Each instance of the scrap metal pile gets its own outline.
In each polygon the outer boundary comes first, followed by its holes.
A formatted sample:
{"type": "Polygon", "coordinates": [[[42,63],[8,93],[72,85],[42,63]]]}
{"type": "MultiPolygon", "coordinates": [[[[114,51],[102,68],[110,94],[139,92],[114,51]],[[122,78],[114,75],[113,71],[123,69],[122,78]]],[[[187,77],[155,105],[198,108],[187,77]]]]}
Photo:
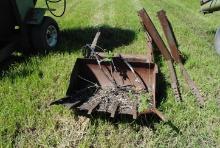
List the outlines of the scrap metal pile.
{"type": "Polygon", "coordinates": [[[178,49],[175,36],[170,22],[169,21],[166,15],[166,12],[162,10],[157,13],[166,38],[171,52],[168,49],[162,39],[155,27],[146,11],[147,10],[141,9],[143,10],[139,11],[139,16],[140,16],[142,20],[142,24],[150,37],[156,45],[157,47],[160,51],[164,58],[167,62],[169,68],[171,80],[171,84],[177,101],[181,101],[181,94],[180,96],[179,86],[175,70],[173,64],[175,62],[178,64],[181,70],[185,80],[190,88],[193,94],[195,95],[200,106],[204,106],[204,99],[196,85],[192,79],[191,79],[182,62],[181,55],[178,49]]]}
{"type": "Polygon", "coordinates": [[[66,97],[53,103],[54,104],[63,104],[75,109],[78,111],[86,111],[88,115],[97,112],[103,112],[108,114],[113,118],[121,114],[129,115],[135,119],[143,115],[150,114],[155,114],[162,120],[166,120],[163,114],[156,109],[157,93],[157,85],[162,85],[157,83],[158,71],[158,66],[154,62],[154,51],[159,50],[168,64],[173,91],[177,101],[182,101],[181,94],[180,94],[178,81],[174,67],[174,62],[178,64],[186,81],[193,93],[195,95],[200,106],[204,105],[204,99],[199,90],[187,72],[183,65],[180,52],[179,52],[173,32],[172,27],[164,11],[159,11],[158,16],[169,45],[171,52],[169,51],[144,8],[138,12],[143,27],[147,36],[147,44],[149,48],[146,56],[118,55],[114,55],[110,53],[102,52],[97,50],[105,51],[100,47],[96,45],[101,34],[101,32],[97,33],[92,43],[85,46],[82,51],[83,51],[84,58],[78,58],[73,69],[69,86],[66,97]]]}

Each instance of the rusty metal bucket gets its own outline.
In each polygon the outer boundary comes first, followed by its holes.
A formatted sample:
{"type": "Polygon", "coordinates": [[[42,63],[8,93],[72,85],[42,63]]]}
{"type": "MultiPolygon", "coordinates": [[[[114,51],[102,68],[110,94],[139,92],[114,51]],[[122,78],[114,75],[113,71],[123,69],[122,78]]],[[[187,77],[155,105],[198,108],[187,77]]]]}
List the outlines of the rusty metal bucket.
{"type": "Polygon", "coordinates": [[[109,114],[113,118],[119,114],[123,114],[128,115],[136,119],[141,115],[153,113],[159,116],[163,120],[165,119],[160,112],[156,108],[156,81],[158,70],[157,64],[146,62],[146,59],[129,56],[118,56],[111,58],[113,62],[105,61],[99,64],[98,64],[96,59],[78,58],[73,69],[71,76],[69,87],[66,94],[66,97],[58,101],[54,102],[54,104],[64,104],[79,111],[85,111],[89,114],[96,112],[103,112],[109,114]]]}
{"type": "MultiPolygon", "coordinates": [[[[123,55],[114,56],[102,52],[96,52],[96,47],[101,48],[96,45],[100,36],[101,32],[97,32],[92,44],[88,44],[82,48],[82,52],[85,58],[78,58],[73,69],[71,76],[69,87],[66,94],[67,97],[53,103],[54,104],[63,104],[75,109],[81,112],[87,112],[89,115],[96,112],[100,112],[108,114],[113,118],[117,115],[122,114],[127,115],[133,117],[133,119],[137,119],[140,115],[153,114],[157,115],[160,119],[165,120],[164,116],[156,108],[156,83],[158,71],[158,67],[153,61],[153,49],[149,51],[146,57],[141,56],[123,55]]],[[[151,42],[147,42],[151,44],[151,42]]]]}

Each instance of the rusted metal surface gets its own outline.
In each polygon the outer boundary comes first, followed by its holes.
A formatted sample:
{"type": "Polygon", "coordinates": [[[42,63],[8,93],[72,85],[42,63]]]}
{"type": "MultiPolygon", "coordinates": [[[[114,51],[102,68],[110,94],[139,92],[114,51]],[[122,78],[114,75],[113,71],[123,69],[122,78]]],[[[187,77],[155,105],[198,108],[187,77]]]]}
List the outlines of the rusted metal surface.
{"type": "MultiPolygon", "coordinates": [[[[132,62],[138,61],[136,62],[150,63],[154,63],[152,62],[148,62],[149,60],[148,59],[148,55],[146,58],[146,55],[144,55],[136,54],[135,56],[131,54],[120,54],[125,60],[134,61],[132,62]]],[[[102,52],[96,52],[98,56],[99,55],[101,57],[105,57],[106,55],[106,53],[102,52]]],[[[117,57],[120,55],[115,55],[117,57]]],[[[152,58],[154,57],[149,57],[152,58]]]]}
{"type": "MultiPolygon", "coordinates": [[[[99,65],[95,59],[78,58],[76,62],[73,70],[69,87],[66,96],[71,96],[70,98],[73,100],[79,100],[71,102],[74,103],[73,108],[83,111],[87,111],[87,114],[91,114],[94,112],[104,112],[109,113],[111,118],[113,118],[118,114],[123,114],[130,115],[133,119],[137,119],[140,115],[147,114],[151,113],[158,114],[156,107],[156,81],[158,70],[156,64],[143,62],[143,60],[138,61],[138,58],[134,61],[124,56],[127,61],[132,66],[134,71],[141,81],[142,82],[137,82],[133,72],[124,62],[120,57],[113,57],[114,66],[117,68],[114,70],[113,65],[109,62],[103,62],[99,65]],[[150,97],[150,104],[142,111],[138,110],[139,100],[140,94],[144,92],[151,93],[153,97],[150,97]],[[130,92],[133,96],[128,96],[130,92]],[[101,64],[102,69],[103,70],[99,69],[101,64]],[[137,98],[135,99],[131,97],[137,98]]],[[[158,117],[164,119],[163,115],[159,114],[158,117]]]]}
{"type": "Polygon", "coordinates": [[[155,49],[153,40],[152,39],[148,33],[146,33],[148,51],[147,54],[147,62],[152,63],[154,62],[154,58],[153,54],[156,49],[155,49]]]}
{"type": "MultiPolygon", "coordinates": [[[[133,73],[122,60],[118,57],[114,57],[113,59],[115,66],[118,70],[112,71],[113,67],[109,62],[105,62],[101,63],[103,70],[103,72],[97,63],[96,59],[77,59],[71,78],[70,86],[67,92],[67,96],[74,96],[78,92],[83,89],[91,87],[93,89],[97,87],[92,87],[96,84],[99,88],[98,89],[102,89],[103,94],[108,94],[109,88],[116,89],[111,92],[118,91],[114,86],[121,87],[128,87],[126,90],[128,94],[131,90],[134,97],[136,92],[137,96],[138,94],[146,91],[152,93],[151,104],[152,102],[151,108],[145,109],[149,112],[156,107],[156,76],[158,72],[156,64],[152,63],[146,63],[129,60],[127,61],[130,63],[138,77],[140,78],[141,82],[136,81],[133,73]],[[83,79],[79,78],[80,75],[83,79]]],[[[126,110],[116,111],[119,109],[121,104],[123,104],[123,99],[121,103],[119,98],[118,100],[114,100],[110,103],[110,107],[105,110],[111,114],[111,117],[114,117],[116,113],[131,114],[135,120],[138,117],[139,113],[136,108],[135,103],[131,101],[131,110],[127,109],[126,110]]],[[[104,111],[104,109],[97,108],[99,104],[103,103],[98,100],[93,101],[89,99],[92,99],[95,94],[95,90],[92,90],[93,92],[89,94],[87,99],[83,100],[84,104],[78,108],[81,110],[88,110],[89,115],[94,111],[104,111]],[[88,103],[89,100],[94,103],[88,103]]],[[[113,96],[116,98],[119,96],[115,95],[113,96]]],[[[106,100],[105,96],[103,96],[106,100]]]]}
{"type": "Polygon", "coordinates": [[[188,73],[184,67],[184,66],[181,59],[180,53],[178,49],[177,44],[175,40],[175,36],[173,32],[172,31],[172,27],[166,15],[166,12],[162,10],[158,12],[158,17],[160,21],[162,27],[167,40],[172,54],[174,60],[178,63],[183,74],[185,80],[189,86],[192,92],[196,97],[199,104],[199,105],[203,106],[204,104],[204,99],[195,83],[190,77],[188,73]]]}
{"type": "Polygon", "coordinates": [[[173,90],[174,95],[177,101],[181,101],[182,100],[179,88],[179,85],[175,69],[174,70],[174,66],[171,60],[168,60],[167,62],[169,69],[171,80],[171,86],[173,90]]]}
{"type": "Polygon", "coordinates": [[[203,96],[201,95],[200,91],[193,80],[192,80],[190,76],[186,70],[182,63],[179,63],[180,68],[186,81],[190,88],[192,92],[196,97],[197,98],[197,102],[198,102],[200,106],[204,106],[204,102],[205,104],[204,100],[205,100],[203,96]]]}
{"type": "MultiPolygon", "coordinates": [[[[86,111],[88,115],[98,112],[103,112],[109,114],[112,119],[119,114],[123,114],[128,115],[135,119],[144,114],[148,114],[152,113],[157,115],[162,120],[164,120],[164,116],[156,108],[156,90],[158,69],[157,65],[153,61],[153,50],[150,50],[150,54],[147,56],[121,55],[121,54],[114,56],[110,57],[105,53],[95,51],[96,49],[98,40],[101,33],[98,32],[95,37],[92,44],[87,44],[84,56],[84,58],[78,58],[76,62],[73,70],[71,76],[69,87],[66,94],[67,98],[72,99],[67,104],[72,107],[80,111],[86,111]],[[143,100],[146,104],[141,104],[143,100]]],[[[60,101],[65,105],[64,101],[60,101]]]]}
{"type": "Polygon", "coordinates": [[[181,62],[181,58],[180,55],[181,55],[178,49],[176,39],[171,25],[170,24],[170,23],[166,15],[166,12],[163,10],[162,10],[157,13],[157,14],[160,21],[160,23],[164,32],[165,36],[167,39],[168,44],[171,51],[172,57],[173,57],[175,61],[180,62],[181,62]]]}
{"type": "Polygon", "coordinates": [[[154,61],[154,51],[158,50],[159,49],[155,48],[155,42],[154,44],[153,40],[146,30],[144,24],[142,20],[141,22],[140,22],[144,29],[145,35],[146,38],[148,51],[147,52],[147,62],[149,63],[153,63],[154,61]]]}
{"type": "Polygon", "coordinates": [[[163,113],[156,109],[152,109],[151,111],[158,115],[161,120],[163,121],[167,121],[167,119],[163,114],[163,113]]]}
{"type": "Polygon", "coordinates": [[[175,70],[173,65],[172,56],[171,56],[169,51],[162,39],[155,27],[153,23],[145,10],[146,9],[141,9],[143,10],[139,11],[139,15],[141,19],[143,25],[146,30],[146,32],[150,35],[150,39],[152,38],[154,43],[155,43],[162,54],[167,61],[170,74],[171,82],[172,80],[171,84],[173,91],[174,94],[177,101],[180,101],[181,99],[181,97],[178,82],[175,70]]]}
{"type": "Polygon", "coordinates": [[[146,11],[147,10],[143,9],[138,12],[138,13],[141,19],[142,23],[144,26],[144,27],[148,33],[154,41],[154,42],[160,51],[164,56],[164,57],[166,60],[170,60],[171,58],[171,57],[170,53],[169,53],[167,48],[161,37],[158,32],[149,16],[146,11]]]}

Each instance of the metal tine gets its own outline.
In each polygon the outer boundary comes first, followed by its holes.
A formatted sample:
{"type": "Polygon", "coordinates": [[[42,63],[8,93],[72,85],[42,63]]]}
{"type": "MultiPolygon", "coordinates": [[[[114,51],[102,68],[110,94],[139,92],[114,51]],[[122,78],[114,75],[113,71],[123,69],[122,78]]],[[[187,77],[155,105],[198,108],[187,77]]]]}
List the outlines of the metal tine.
{"type": "Polygon", "coordinates": [[[190,77],[190,76],[184,67],[182,63],[179,63],[181,71],[182,71],[184,77],[192,92],[196,97],[197,99],[198,104],[202,107],[202,105],[203,107],[205,103],[204,99],[205,100],[203,96],[201,94],[198,88],[195,83],[190,77]]]}
{"type": "MultiPolygon", "coordinates": [[[[148,51],[147,52],[147,62],[149,63],[153,63],[154,61],[154,51],[157,50],[154,46],[154,44],[153,40],[149,34],[146,30],[144,30],[147,42],[148,51]]],[[[141,24],[143,27],[144,29],[145,27],[143,23],[143,22],[142,20],[141,24]]]]}
{"type": "Polygon", "coordinates": [[[181,54],[179,50],[178,49],[177,41],[175,35],[173,31],[173,29],[167,16],[166,17],[166,12],[163,10],[159,11],[158,10],[157,15],[158,17],[164,33],[168,43],[169,49],[170,47],[171,54],[173,58],[177,63],[182,62],[181,58],[181,54]]]}
{"type": "Polygon", "coordinates": [[[173,64],[172,57],[169,51],[161,37],[154,25],[150,18],[145,9],[143,9],[139,11],[139,15],[142,21],[143,25],[145,29],[148,33],[164,57],[168,63],[169,70],[172,83],[171,82],[173,90],[176,100],[179,101],[181,100],[181,97],[179,89],[178,84],[176,73],[173,64]]]}
{"type": "Polygon", "coordinates": [[[163,55],[166,60],[171,60],[172,58],[166,46],[158,32],[149,16],[146,11],[147,10],[143,9],[139,11],[139,15],[143,24],[144,28],[148,33],[151,37],[158,48],[163,55]]]}
{"type": "Polygon", "coordinates": [[[170,73],[171,80],[172,82],[171,81],[171,86],[173,90],[174,95],[177,101],[181,101],[182,100],[180,92],[179,85],[175,69],[174,68],[173,62],[170,60],[168,61],[167,61],[170,73]]]}
{"type": "Polygon", "coordinates": [[[155,108],[151,110],[151,111],[157,115],[162,121],[166,122],[167,120],[168,119],[164,116],[166,115],[162,115],[164,114],[157,109],[155,108]]]}
{"type": "Polygon", "coordinates": [[[162,10],[158,12],[158,17],[160,21],[162,27],[168,43],[174,60],[178,63],[183,74],[185,80],[189,86],[193,94],[196,96],[198,104],[201,106],[205,105],[204,104],[204,99],[195,83],[190,77],[190,76],[184,67],[182,62],[180,52],[179,52],[177,44],[174,33],[173,33],[171,24],[170,24],[168,19],[164,10],[162,10]]]}

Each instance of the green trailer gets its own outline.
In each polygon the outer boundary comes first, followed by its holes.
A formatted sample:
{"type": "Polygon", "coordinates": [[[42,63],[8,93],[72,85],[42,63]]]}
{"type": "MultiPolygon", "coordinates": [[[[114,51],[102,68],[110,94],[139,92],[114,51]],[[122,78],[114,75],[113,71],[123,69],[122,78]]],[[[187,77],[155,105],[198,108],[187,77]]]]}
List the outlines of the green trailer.
{"type": "MultiPolygon", "coordinates": [[[[201,0],[201,12],[203,12],[205,14],[212,13],[216,11],[220,11],[220,0],[201,0]]],[[[217,51],[218,54],[220,54],[220,28],[219,28],[216,33],[215,38],[215,47],[217,51]]]]}
{"type": "Polygon", "coordinates": [[[0,28],[0,62],[6,59],[13,51],[18,49],[27,52],[31,50],[45,50],[53,48],[56,46],[59,38],[59,28],[55,20],[50,17],[44,16],[48,8],[37,8],[35,7],[37,0],[0,0],[0,21],[1,19],[0,28]]]}
{"type": "Polygon", "coordinates": [[[201,0],[201,11],[204,13],[212,13],[216,11],[219,11],[220,9],[220,0],[201,0]]]}

